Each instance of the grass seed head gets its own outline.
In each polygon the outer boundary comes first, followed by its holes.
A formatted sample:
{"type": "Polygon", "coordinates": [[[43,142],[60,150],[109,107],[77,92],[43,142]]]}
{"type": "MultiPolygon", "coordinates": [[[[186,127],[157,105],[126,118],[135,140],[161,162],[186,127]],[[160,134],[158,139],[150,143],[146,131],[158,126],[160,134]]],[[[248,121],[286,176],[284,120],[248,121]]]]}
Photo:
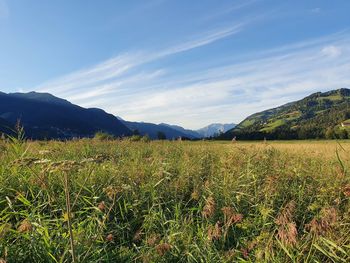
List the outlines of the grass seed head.
{"type": "Polygon", "coordinates": [[[327,232],[336,224],[337,220],[337,212],[335,208],[332,207],[328,208],[324,208],[321,212],[321,216],[319,219],[313,218],[309,224],[306,224],[305,228],[312,233],[317,235],[321,235],[326,233],[327,232]]]}
{"type": "Polygon", "coordinates": [[[141,229],[137,230],[133,237],[133,241],[136,242],[140,241],[142,238],[142,236],[143,234],[141,229]]]}
{"type": "Polygon", "coordinates": [[[162,243],[160,244],[159,244],[155,247],[157,252],[160,256],[164,256],[167,252],[171,250],[172,246],[170,244],[166,243],[162,243]]]}
{"type": "Polygon", "coordinates": [[[343,189],[343,193],[346,197],[350,197],[350,185],[346,185],[343,189]]]}
{"type": "Polygon", "coordinates": [[[191,194],[191,199],[198,201],[200,197],[198,190],[194,190],[191,194]]]}
{"type": "Polygon", "coordinates": [[[150,236],[146,241],[146,243],[150,246],[154,246],[159,240],[159,235],[154,234],[150,236]]]}
{"type": "Polygon", "coordinates": [[[107,241],[109,242],[113,242],[114,241],[114,237],[113,234],[108,234],[106,238],[107,241]]]}
{"type": "Polygon", "coordinates": [[[203,217],[207,219],[212,217],[213,216],[215,212],[216,204],[214,198],[211,196],[207,198],[205,206],[204,205],[202,213],[203,217]]]}
{"type": "Polygon", "coordinates": [[[285,225],[279,227],[278,230],[278,237],[282,243],[288,246],[295,246],[297,243],[297,236],[298,232],[297,231],[296,225],[294,222],[290,222],[285,225]]]}
{"type": "Polygon", "coordinates": [[[33,227],[32,226],[31,222],[27,219],[23,220],[18,228],[18,231],[21,233],[31,232],[33,227]]]}
{"type": "Polygon", "coordinates": [[[106,207],[105,202],[103,201],[98,204],[98,208],[101,212],[105,211],[106,207]]]}
{"type": "Polygon", "coordinates": [[[221,223],[218,221],[214,226],[210,225],[208,229],[208,239],[211,241],[215,240],[219,240],[222,236],[222,230],[221,223]]]}

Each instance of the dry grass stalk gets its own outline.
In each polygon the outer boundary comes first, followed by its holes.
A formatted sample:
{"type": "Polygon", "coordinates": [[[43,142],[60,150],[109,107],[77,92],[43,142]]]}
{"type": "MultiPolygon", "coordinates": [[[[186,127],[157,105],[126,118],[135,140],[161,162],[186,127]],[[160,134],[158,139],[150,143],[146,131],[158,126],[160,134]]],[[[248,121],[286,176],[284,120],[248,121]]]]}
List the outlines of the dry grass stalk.
{"type": "Polygon", "coordinates": [[[280,213],[275,221],[275,222],[278,226],[277,236],[282,243],[289,246],[295,246],[297,243],[297,236],[298,234],[295,222],[294,223],[293,219],[295,208],[295,202],[291,201],[283,208],[281,213],[280,213]]]}
{"type": "Polygon", "coordinates": [[[346,185],[343,189],[343,193],[346,197],[350,197],[350,185],[346,185]]]}
{"type": "Polygon", "coordinates": [[[198,201],[200,196],[198,190],[195,190],[191,193],[191,197],[192,199],[197,201],[197,199],[198,201]]]}
{"type": "Polygon", "coordinates": [[[213,226],[209,226],[208,231],[208,239],[211,241],[215,240],[219,240],[222,236],[222,229],[221,224],[219,221],[213,226]]]}
{"type": "Polygon", "coordinates": [[[220,210],[223,212],[224,216],[224,222],[226,226],[227,227],[228,227],[234,224],[241,222],[243,219],[243,215],[241,214],[235,213],[234,209],[231,207],[224,207],[220,210]]]}
{"type": "Polygon", "coordinates": [[[72,260],[73,263],[76,262],[75,250],[73,232],[72,230],[71,213],[70,194],[69,191],[69,182],[68,173],[66,172],[64,172],[64,187],[66,203],[67,216],[67,220],[70,237],[70,244],[71,248],[72,260]]]}
{"type": "Polygon", "coordinates": [[[21,233],[31,232],[33,227],[31,223],[28,219],[24,219],[26,220],[23,220],[18,228],[18,231],[21,233]]]}
{"type": "Polygon", "coordinates": [[[159,244],[155,247],[158,254],[161,256],[165,255],[167,252],[171,250],[172,246],[170,244],[166,243],[161,243],[163,244],[159,244]]]}
{"type": "Polygon", "coordinates": [[[105,202],[103,201],[98,204],[98,208],[101,212],[105,211],[106,207],[105,202]]]}
{"type": "Polygon", "coordinates": [[[151,235],[146,241],[146,243],[150,246],[154,246],[159,240],[159,235],[155,234],[151,235]]]}
{"type": "Polygon", "coordinates": [[[214,198],[210,196],[210,197],[207,198],[205,206],[203,207],[202,216],[207,219],[212,217],[213,216],[215,212],[216,204],[214,198]]]}
{"type": "Polygon", "coordinates": [[[108,242],[112,242],[114,239],[114,238],[113,234],[108,234],[106,238],[106,239],[108,242]]]}
{"type": "Polygon", "coordinates": [[[141,229],[137,230],[133,237],[133,241],[136,242],[140,241],[142,238],[142,236],[143,234],[141,229]]]}
{"type": "Polygon", "coordinates": [[[321,211],[321,216],[319,219],[313,218],[310,223],[306,225],[306,229],[310,231],[312,233],[317,235],[321,235],[327,233],[334,225],[337,221],[337,213],[335,208],[331,207],[332,208],[326,208],[321,211]]]}

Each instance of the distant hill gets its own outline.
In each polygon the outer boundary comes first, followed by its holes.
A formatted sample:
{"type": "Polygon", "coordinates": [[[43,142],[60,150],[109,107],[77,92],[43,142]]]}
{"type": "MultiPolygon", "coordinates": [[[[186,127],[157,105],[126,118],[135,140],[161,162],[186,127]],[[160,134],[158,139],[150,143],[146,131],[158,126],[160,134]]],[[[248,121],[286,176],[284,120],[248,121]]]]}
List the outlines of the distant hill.
{"type": "Polygon", "coordinates": [[[235,125],[234,123],[226,124],[217,123],[213,123],[196,131],[197,133],[201,135],[201,137],[209,137],[216,136],[219,134],[224,133],[231,129],[235,127],[235,125]]]}
{"type": "Polygon", "coordinates": [[[169,127],[182,133],[186,135],[187,137],[192,138],[202,138],[203,136],[196,131],[188,129],[186,129],[180,126],[176,125],[172,125],[164,123],[161,123],[160,125],[169,127]]]}
{"type": "Polygon", "coordinates": [[[276,108],[267,110],[251,115],[240,123],[234,128],[225,133],[221,138],[229,139],[235,136],[239,139],[301,139],[324,138],[349,138],[349,126],[342,127],[341,123],[350,119],[350,90],[345,88],[322,93],[317,92],[298,101],[289,103],[276,108]]]}
{"type": "Polygon", "coordinates": [[[176,128],[175,129],[173,125],[163,124],[165,123],[159,124],[150,123],[142,122],[133,122],[122,120],[123,123],[131,130],[135,132],[137,132],[141,135],[147,135],[152,139],[158,139],[158,134],[159,132],[163,133],[166,137],[166,139],[176,139],[180,137],[184,138],[193,139],[199,138],[198,137],[184,129],[178,126],[174,126],[178,128],[176,128]]]}
{"type": "Polygon", "coordinates": [[[91,108],[87,109],[73,104],[63,99],[58,98],[50,94],[46,93],[28,92],[30,93],[11,93],[13,94],[0,93],[0,119],[13,127],[18,119],[24,127],[27,137],[35,139],[67,139],[75,137],[90,137],[99,131],[103,131],[118,136],[130,135],[131,131],[114,116],[100,109],[91,108]]]}

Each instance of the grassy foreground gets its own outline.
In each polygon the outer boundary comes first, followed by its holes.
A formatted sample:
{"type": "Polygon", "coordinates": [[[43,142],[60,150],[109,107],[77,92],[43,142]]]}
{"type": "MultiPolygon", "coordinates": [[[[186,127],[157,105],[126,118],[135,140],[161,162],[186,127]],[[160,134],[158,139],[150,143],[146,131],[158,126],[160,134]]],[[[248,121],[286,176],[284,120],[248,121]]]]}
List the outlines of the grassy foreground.
{"type": "Polygon", "coordinates": [[[348,171],[350,160],[350,144],[345,142],[339,145],[335,142],[253,143],[189,142],[146,142],[82,140],[69,142],[0,142],[0,258],[0,262],[260,262],[350,262],[350,175],[348,171]]]}

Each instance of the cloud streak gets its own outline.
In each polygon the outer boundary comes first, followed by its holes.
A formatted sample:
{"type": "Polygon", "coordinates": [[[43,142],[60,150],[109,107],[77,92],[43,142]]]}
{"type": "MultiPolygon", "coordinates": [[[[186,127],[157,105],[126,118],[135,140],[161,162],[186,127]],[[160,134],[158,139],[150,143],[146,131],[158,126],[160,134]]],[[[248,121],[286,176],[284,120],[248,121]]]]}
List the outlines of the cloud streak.
{"type": "Polygon", "coordinates": [[[36,90],[51,92],[87,107],[100,107],[123,118],[136,121],[163,122],[178,124],[191,128],[199,128],[213,122],[238,122],[250,114],[286,103],[317,91],[322,91],[350,86],[350,35],[346,32],[257,52],[245,56],[228,58],[220,65],[220,61],[215,61],[215,65],[209,65],[204,69],[195,63],[189,66],[188,73],[182,71],[175,65],[165,68],[157,66],[149,67],[149,64],[173,55],[180,55],[187,51],[211,44],[221,39],[237,34],[243,27],[243,23],[231,27],[210,32],[182,44],[173,46],[156,52],[143,52],[121,55],[84,70],[75,72],[39,86],[36,90]]]}
{"type": "Polygon", "coordinates": [[[135,68],[148,63],[170,56],[204,46],[208,45],[214,42],[238,33],[242,28],[244,24],[238,24],[233,26],[222,29],[211,31],[194,39],[188,41],[182,44],[177,45],[155,52],[142,52],[130,54],[126,53],[115,57],[86,69],[81,70],[42,84],[35,88],[35,90],[42,91],[51,92],[61,96],[70,96],[74,93],[85,91],[92,88],[95,89],[102,86],[104,82],[109,81],[114,82],[117,78],[121,76],[125,77],[135,68]]]}

